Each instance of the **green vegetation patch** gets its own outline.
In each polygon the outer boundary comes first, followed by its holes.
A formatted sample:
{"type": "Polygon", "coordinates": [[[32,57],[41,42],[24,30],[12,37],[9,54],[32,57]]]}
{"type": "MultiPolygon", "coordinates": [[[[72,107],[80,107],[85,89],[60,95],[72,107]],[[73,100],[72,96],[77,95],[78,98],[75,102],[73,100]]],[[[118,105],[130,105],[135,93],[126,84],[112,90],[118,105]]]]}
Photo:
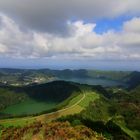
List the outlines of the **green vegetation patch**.
{"type": "Polygon", "coordinates": [[[51,102],[47,101],[49,102],[45,101],[47,102],[38,101],[31,99],[29,99],[25,101],[17,104],[12,105],[2,110],[1,113],[7,114],[11,114],[15,116],[16,115],[26,114],[25,115],[35,114],[39,112],[41,112],[49,110],[53,108],[57,105],[57,102],[51,102]]]}
{"type": "Polygon", "coordinates": [[[90,102],[94,102],[96,100],[100,98],[99,94],[96,93],[91,91],[86,91],[82,94],[85,94],[85,97],[82,102],[79,103],[80,106],[85,108],[86,107],[88,106],[90,102]]]}
{"type": "Polygon", "coordinates": [[[0,86],[0,110],[10,105],[18,103],[23,101],[27,99],[28,98],[26,94],[22,93],[19,94],[13,91],[8,89],[9,88],[4,87],[6,88],[1,88],[0,86]]]}

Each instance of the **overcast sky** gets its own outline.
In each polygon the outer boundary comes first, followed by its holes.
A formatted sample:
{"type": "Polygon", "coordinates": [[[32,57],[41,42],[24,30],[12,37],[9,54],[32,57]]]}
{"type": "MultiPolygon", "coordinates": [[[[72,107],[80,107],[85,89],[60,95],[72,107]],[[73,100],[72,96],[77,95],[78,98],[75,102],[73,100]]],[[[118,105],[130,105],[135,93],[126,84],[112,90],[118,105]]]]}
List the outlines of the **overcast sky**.
{"type": "Polygon", "coordinates": [[[49,68],[57,68],[61,69],[66,68],[84,68],[130,70],[140,70],[140,0],[26,0],[22,1],[18,0],[0,0],[0,67],[11,67],[40,68],[44,67],[49,68]]]}

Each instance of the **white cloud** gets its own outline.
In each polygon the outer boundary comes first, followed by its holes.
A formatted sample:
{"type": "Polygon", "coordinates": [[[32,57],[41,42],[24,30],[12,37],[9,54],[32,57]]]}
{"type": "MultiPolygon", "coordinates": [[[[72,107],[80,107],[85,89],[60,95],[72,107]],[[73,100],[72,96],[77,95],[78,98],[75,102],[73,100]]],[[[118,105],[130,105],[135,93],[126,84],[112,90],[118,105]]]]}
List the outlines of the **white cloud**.
{"type": "Polygon", "coordinates": [[[137,33],[137,32],[140,33],[140,18],[136,17],[137,18],[134,18],[130,21],[125,22],[123,28],[124,26],[124,31],[126,32],[130,32],[134,33],[132,32],[137,33]]]}
{"type": "Polygon", "coordinates": [[[140,27],[140,18],[134,18],[128,21],[124,22],[123,26],[122,31],[118,32],[110,30],[102,34],[97,34],[94,30],[96,23],[85,23],[82,21],[71,22],[67,22],[68,29],[74,32],[70,36],[64,37],[52,34],[48,32],[44,33],[45,32],[37,32],[33,30],[27,30],[25,31],[21,29],[15,21],[1,13],[0,18],[0,56],[16,57],[25,58],[23,57],[30,58],[46,58],[46,57],[58,59],[81,59],[104,60],[140,60],[140,31],[139,33],[140,27]]]}
{"type": "Polygon", "coordinates": [[[24,3],[19,0],[0,0],[0,11],[8,14],[12,16],[21,24],[25,25],[26,27],[41,31],[46,31],[56,33],[56,32],[64,34],[67,32],[67,26],[66,24],[67,20],[71,19],[83,19],[84,21],[100,19],[105,18],[113,18],[121,16],[140,16],[140,0],[24,0],[24,3]]]}

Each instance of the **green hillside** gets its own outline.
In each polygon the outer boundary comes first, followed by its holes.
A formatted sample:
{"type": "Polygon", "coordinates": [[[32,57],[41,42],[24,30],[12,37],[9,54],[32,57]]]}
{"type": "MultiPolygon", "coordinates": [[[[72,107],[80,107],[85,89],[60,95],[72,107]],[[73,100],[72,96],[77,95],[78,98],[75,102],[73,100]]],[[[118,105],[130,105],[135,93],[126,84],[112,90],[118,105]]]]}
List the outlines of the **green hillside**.
{"type": "MultiPolygon", "coordinates": [[[[55,91],[57,87],[58,88],[57,93],[58,91],[60,95],[61,91],[62,91],[63,94],[63,89],[59,88],[61,87],[61,83],[65,88],[64,91],[66,91],[66,87],[68,89],[70,88],[72,92],[74,91],[73,95],[68,97],[65,101],[59,104],[57,109],[59,109],[60,110],[56,110],[51,113],[49,113],[37,116],[31,116],[20,118],[6,119],[0,120],[0,124],[2,128],[1,134],[2,132],[2,138],[5,133],[3,133],[3,131],[7,133],[8,132],[3,130],[6,128],[9,128],[7,129],[5,130],[11,130],[9,129],[10,126],[17,127],[17,126],[22,128],[34,122],[35,121],[48,122],[52,120],[54,120],[62,116],[66,116],[72,114],[79,113],[87,107],[90,102],[96,100],[100,98],[100,95],[95,92],[98,92],[98,89],[96,89],[96,86],[91,86],[78,84],[74,83],[59,81],[58,81],[56,82],[49,83],[49,91],[52,87],[52,91],[55,91]],[[54,86],[51,86],[52,85],[54,86]]],[[[37,87],[35,86],[25,87],[21,89],[18,88],[18,92],[19,91],[21,90],[26,91],[29,87],[32,94],[29,96],[32,97],[35,93],[34,87],[35,88],[39,87],[42,89],[44,89],[44,84],[42,85],[37,85],[37,87]]],[[[34,97],[37,98],[38,96],[38,95],[34,97]]],[[[60,96],[59,99],[57,100],[60,100],[60,96]]],[[[41,98],[38,99],[41,100],[41,98]]],[[[44,98],[43,101],[45,100],[44,98]]],[[[46,85],[45,87],[47,87],[46,85]]]]}
{"type": "MultiPolygon", "coordinates": [[[[113,75],[114,72],[109,72],[106,74],[106,78],[117,77],[123,81],[129,84],[129,88],[123,87],[107,87],[105,88],[99,85],[95,86],[93,85],[81,84],[72,82],[60,81],[54,81],[49,83],[39,84],[32,84],[25,86],[14,86],[6,85],[1,84],[0,89],[0,125],[2,137],[5,138],[5,133],[15,130],[19,131],[19,135],[21,135],[21,131],[28,126],[32,126],[34,128],[28,130],[31,132],[23,134],[25,138],[28,138],[28,134],[34,137],[32,130],[37,127],[32,124],[36,124],[37,121],[41,121],[41,123],[48,123],[56,120],[62,123],[68,121],[72,127],[79,127],[80,124],[91,129],[101,134],[108,139],[112,140],[120,140],[118,139],[129,140],[133,139],[135,140],[139,140],[140,134],[140,93],[139,72],[127,73],[117,73],[113,75]],[[6,119],[1,118],[7,118],[9,117],[13,117],[13,118],[6,119]]],[[[70,70],[65,70],[65,78],[70,73],[71,73],[70,77],[76,75],[74,76],[80,76],[80,74],[86,75],[85,71],[81,70],[81,73],[75,75],[75,72],[70,70]]],[[[51,70],[47,70],[47,74],[46,70],[40,70],[41,73],[51,75],[55,77],[55,72],[60,76],[62,71],[54,71],[53,75],[51,70]]],[[[99,72],[95,73],[100,77],[98,78],[103,78],[104,72],[99,76],[99,72]]],[[[37,135],[42,137],[42,131],[38,131],[37,135]]],[[[44,129],[41,125],[40,129],[44,129]]]]}
{"type": "Polygon", "coordinates": [[[117,89],[111,88],[106,90],[100,89],[100,92],[98,91],[99,95],[100,94],[100,98],[90,102],[88,106],[79,114],[70,116],[62,117],[57,120],[62,121],[68,121],[72,124],[80,124],[78,123],[85,125],[90,128],[97,132],[102,133],[110,139],[114,139],[116,140],[120,139],[129,140],[133,139],[135,140],[139,140],[140,134],[140,113],[139,115],[140,107],[140,97],[139,99],[140,91],[140,86],[139,86],[134,89],[130,91],[122,90],[124,89],[117,89]]]}
{"type": "MultiPolygon", "coordinates": [[[[112,92],[112,96],[106,96],[106,98],[103,97],[98,100],[94,101],[94,102],[89,104],[85,111],[82,112],[83,118],[88,120],[95,121],[103,121],[107,125],[110,120],[116,125],[120,127],[126,134],[135,139],[138,140],[140,136],[140,113],[139,115],[140,107],[140,90],[139,85],[138,87],[129,92],[127,91],[119,90],[114,92],[113,90],[112,92]]],[[[112,91],[108,91],[110,92],[112,91]]]]}
{"type": "Polygon", "coordinates": [[[80,89],[79,88],[76,84],[62,81],[58,81],[54,82],[45,84],[22,87],[18,87],[6,86],[1,87],[0,92],[0,109],[1,117],[9,117],[18,115],[22,116],[21,115],[35,114],[51,110],[56,108],[57,105],[68,98],[72,97],[74,94],[74,93],[78,94],[80,93],[80,89]]]}

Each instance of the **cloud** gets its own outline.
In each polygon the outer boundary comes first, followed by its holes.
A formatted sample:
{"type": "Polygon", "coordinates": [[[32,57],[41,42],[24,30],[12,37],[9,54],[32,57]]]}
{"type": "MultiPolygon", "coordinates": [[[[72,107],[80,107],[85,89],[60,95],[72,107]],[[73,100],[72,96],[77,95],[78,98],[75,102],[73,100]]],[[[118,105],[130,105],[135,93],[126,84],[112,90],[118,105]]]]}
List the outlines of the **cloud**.
{"type": "Polygon", "coordinates": [[[120,40],[120,41],[122,44],[123,45],[128,47],[129,46],[134,48],[135,51],[135,47],[136,47],[140,48],[140,18],[136,17],[135,16],[132,20],[128,21],[126,21],[123,25],[123,29],[122,36],[120,40]]]}
{"type": "Polygon", "coordinates": [[[67,59],[71,60],[76,59],[99,60],[140,60],[140,31],[139,33],[140,27],[140,18],[132,18],[131,20],[124,22],[122,29],[123,30],[118,32],[113,30],[109,30],[101,34],[97,34],[94,30],[96,26],[96,23],[85,23],[82,21],[74,21],[76,22],[67,21],[67,26],[69,31],[74,33],[69,36],[64,37],[54,33],[46,32],[37,32],[39,31],[29,29],[23,30],[14,20],[3,14],[0,14],[0,56],[6,57],[23,58],[39,58],[62,59],[67,59]]]}
{"type": "Polygon", "coordinates": [[[140,1],[138,0],[68,0],[24,0],[24,3],[19,0],[1,0],[0,3],[0,8],[1,12],[6,13],[12,17],[21,25],[31,29],[41,31],[53,33],[55,34],[68,35],[70,34],[68,29],[67,22],[69,20],[79,20],[81,19],[85,21],[95,21],[96,19],[109,18],[114,18],[120,16],[124,16],[122,15],[128,16],[132,15],[133,16],[140,16],[140,7],[139,9],[140,1]]]}
{"type": "Polygon", "coordinates": [[[129,32],[130,32],[134,33],[132,32],[136,33],[140,33],[140,18],[134,17],[136,18],[134,18],[130,21],[125,22],[123,26],[124,30],[124,31],[129,32]]]}

